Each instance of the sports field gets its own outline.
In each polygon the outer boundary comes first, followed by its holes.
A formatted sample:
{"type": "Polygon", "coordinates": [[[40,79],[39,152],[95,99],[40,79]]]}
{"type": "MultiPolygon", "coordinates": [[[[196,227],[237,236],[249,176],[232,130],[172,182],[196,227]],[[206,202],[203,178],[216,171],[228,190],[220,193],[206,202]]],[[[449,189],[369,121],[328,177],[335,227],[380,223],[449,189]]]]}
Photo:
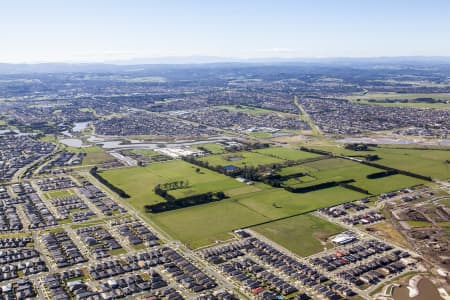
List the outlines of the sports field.
{"type": "Polygon", "coordinates": [[[296,254],[300,256],[308,256],[321,251],[330,244],[326,241],[330,236],[335,235],[345,230],[344,228],[329,222],[310,214],[306,214],[253,227],[251,229],[263,235],[277,243],[296,254]]]}

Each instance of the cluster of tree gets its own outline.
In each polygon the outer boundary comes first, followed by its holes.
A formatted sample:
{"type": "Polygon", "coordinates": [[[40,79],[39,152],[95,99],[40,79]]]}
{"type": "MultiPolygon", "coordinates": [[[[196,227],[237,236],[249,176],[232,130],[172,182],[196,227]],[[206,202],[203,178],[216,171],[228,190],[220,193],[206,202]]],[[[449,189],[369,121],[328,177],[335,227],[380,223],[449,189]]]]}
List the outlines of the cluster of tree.
{"type": "Polygon", "coordinates": [[[227,196],[221,191],[215,193],[211,192],[190,196],[172,201],[163,202],[151,205],[145,205],[144,207],[146,212],[151,213],[156,213],[183,208],[193,206],[204,204],[225,199],[227,196]]]}
{"type": "Polygon", "coordinates": [[[349,150],[358,151],[368,151],[370,150],[369,147],[370,146],[376,147],[378,145],[374,144],[368,144],[352,143],[348,143],[350,144],[345,144],[344,148],[349,150]]]}
{"type": "Polygon", "coordinates": [[[324,155],[331,156],[333,156],[333,153],[328,151],[320,150],[316,149],[308,148],[302,146],[301,145],[300,150],[312,153],[324,155]]]}
{"type": "Polygon", "coordinates": [[[128,198],[130,197],[126,192],[119,188],[115,186],[108,181],[104,178],[98,173],[98,168],[96,167],[94,167],[90,169],[90,174],[93,176],[100,182],[106,186],[111,190],[123,198],[128,198]]]}
{"type": "MultiPolygon", "coordinates": [[[[158,184],[157,187],[159,188],[168,191],[173,190],[182,189],[190,187],[189,182],[188,180],[184,181],[185,180],[179,180],[181,181],[166,182],[168,183],[158,184]]],[[[155,188],[156,190],[156,187],[155,188]]]]}
{"type": "Polygon", "coordinates": [[[369,154],[365,156],[366,161],[373,161],[378,160],[380,159],[378,155],[374,154],[376,155],[369,154]]]}
{"type": "Polygon", "coordinates": [[[173,196],[168,193],[168,191],[186,188],[189,187],[189,183],[186,179],[186,181],[177,181],[161,184],[157,184],[154,188],[154,193],[158,195],[165,199],[165,200],[169,202],[172,201],[176,201],[177,199],[173,196]]]}

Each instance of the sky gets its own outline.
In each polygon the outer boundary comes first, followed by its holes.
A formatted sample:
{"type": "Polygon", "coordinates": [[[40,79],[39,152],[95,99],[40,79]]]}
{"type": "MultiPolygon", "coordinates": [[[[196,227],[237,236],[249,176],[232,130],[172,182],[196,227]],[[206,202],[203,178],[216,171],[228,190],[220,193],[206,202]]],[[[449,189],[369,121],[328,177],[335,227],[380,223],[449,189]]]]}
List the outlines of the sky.
{"type": "Polygon", "coordinates": [[[29,0],[0,0],[0,62],[103,62],[141,58],[184,56],[208,56],[232,58],[275,58],[368,57],[393,56],[450,56],[450,1],[445,0],[265,0],[29,0]]]}

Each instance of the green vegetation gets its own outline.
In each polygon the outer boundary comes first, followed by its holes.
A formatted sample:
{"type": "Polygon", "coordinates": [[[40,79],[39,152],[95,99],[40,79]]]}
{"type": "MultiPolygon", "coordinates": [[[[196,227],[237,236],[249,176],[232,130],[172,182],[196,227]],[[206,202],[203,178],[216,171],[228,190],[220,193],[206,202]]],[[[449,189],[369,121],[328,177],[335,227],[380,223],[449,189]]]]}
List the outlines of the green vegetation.
{"type": "Polygon", "coordinates": [[[445,161],[450,160],[450,149],[444,150],[406,149],[383,147],[374,148],[375,152],[381,159],[375,162],[377,163],[391,167],[416,173],[434,178],[442,179],[446,179],[450,178],[450,163],[445,161]]]}
{"type": "Polygon", "coordinates": [[[115,255],[119,255],[127,253],[127,251],[123,248],[117,248],[119,249],[114,249],[109,251],[109,254],[114,256],[115,255]]]}
{"type": "Polygon", "coordinates": [[[231,238],[230,232],[234,229],[252,225],[258,223],[268,221],[269,219],[231,200],[226,200],[219,202],[215,202],[199,206],[195,206],[153,215],[150,216],[161,228],[174,238],[188,244],[189,247],[195,248],[211,244],[218,240],[226,240],[231,238]]]}
{"type": "MultiPolygon", "coordinates": [[[[291,193],[281,188],[273,188],[262,183],[251,185],[242,184],[233,178],[178,160],[168,162],[151,164],[145,167],[133,167],[104,171],[100,175],[132,197],[126,199],[122,199],[173,237],[194,248],[204,246],[218,240],[230,239],[230,232],[236,229],[252,226],[269,229],[272,221],[276,221],[273,231],[279,226],[281,232],[284,225],[294,230],[297,217],[323,207],[327,207],[362,198],[367,195],[339,186],[332,187],[305,193],[291,193]],[[222,191],[231,198],[215,202],[155,214],[145,213],[144,206],[166,201],[161,197],[155,194],[153,188],[158,184],[186,180],[190,183],[182,188],[169,191],[177,198],[209,192],[222,191]]],[[[351,179],[355,180],[353,185],[367,189],[374,194],[395,190],[423,183],[421,180],[398,174],[375,179],[367,179],[367,175],[380,172],[379,169],[348,160],[337,158],[326,158],[291,167],[283,168],[279,173],[283,175],[304,172],[309,175],[298,178],[300,181],[312,184],[316,181],[326,180],[341,181],[351,179]]],[[[280,148],[270,148],[257,150],[213,155],[201,158],[214,165],[256,166],[262,164],[282,163],[288,160],[308,159],[321,156],[297,150],[280,148]]],[[[304,253],[295,250],[295,246],[284,243],[286,247],[302,255],[312,253],[322,246],[320,239],[326,233],[333,234],[334,230],[325,223],[322,230],[316,230],[314,218],[308,216],[308,230],[302,228],[306,235],[312,236],[304,253]]],[[[295,179],[287,182],[295,185],[295,179]]],[[[212,151],[223,151],[217,148],[212,151]]],[[[299,218],[298,225],[303,218],[299,218]]]]}
{"type": "Polygon", "coordinates": [[[450,147],[438,147],[410,145],[380,145],[376,147],[370,147],[369,151],[355,151],[346,149],[341,145],[330,145],[311,145],[310,148],[328,151],[336,154],[355,157],[364,157],[369,154],[372,155],[378,155],[380,159],[375,161],[375,163],[394,168],[415,173],[426,176],[439,179],[446,179],[450,178],[450,153],[450,147]]]}
{"type": "Polygon", "coordinates": [[[110,170],[100,173],[101,176],[115,186],[125,191],[130,197],[129,201],[138,207],[142,211],[144,205],[153,204],[166,201],[161,197],[154,193],[153,189],[158,184],[183,180],[189,180],[189,187],[173,191],[174,197],[182,197],[209,192],[225,191],[224,192],[238,188],[246,187],[246,185],[237,181],[234,179],[214,172],[206,169],[195,166],[179,160],[162,163],[154,163],[144,167],[135,167],[110,170]]]}
{"type": "Polygon", "coordinates": [[[261,154],[255,152],[245,151],[241,152],[237,152],[220,155],[211,155],[199,159],[203,161],[207,161],[211,165],[216,166],[220,166],[233,165],[237,167],[252,166],[265,165],[278,163],[282,163],[284,160],[277,158],[261,154]]]}
{"type": "Polygon", "coordinates": [[[411,221],[407,221],[407,224],[412,227],[424,227],[431,226],[431,223],[427,221],[417,221],[409,220],[411,221]]]}
{"type": "Polygon", "coordinates": [[[399,174],[386,177],[374,179],[367,179],[362,181],[358,181],[355,183],[353,185],[369,191],[373,194],[379,194],[388,192],[392,191],[396,191],[404,188],[418,185],[426,183],[425,181],[415,178],[399,174]]]}
{"type": "Polygon", "coordinates": [[[328,237],[344,231],[344,228],[314,216],[310,214],[306,214],[278,221],[277,221],[250,228],[272,240],[289,250],[301,256],[308,256],[323,250],[326,246],[328,237]]]}
{"type": "Polygon", "coordinates": [[[270,138],[274,135],[272,133],[268,132],[251,132],[249,133],[248,134],[248,135],[256,138],[262,138],[260,139],[266,138],[270,138]]]}
{"type": "Polygon", "coordinates": [[[311,211],[320,208],[361,198],[365,195],[342,187],[336,187],[303,194],[295,194],[259,183],[255,185],[248,185],[241,183],[234,179],[190,164],[183,161],[177,160],[164,163],[156,163],[143,167],[123,168],[101,172],[101,176],[130,195],[129,199],[122,199],[155,222],[171,235],[194,248],[206,245],[217,240],[229,239],[231,230],[311,211]],[[189,180],[189,187],[185,189],[178,189],[170,192],[182,193],[180,196],[223,190],[231,198],[216,202],[155,214],[145,213],[144,206],[165,201],[153,191],[154,185],[177,180],[189,180]]]}
{"type": "Polygon", "coordinates": [[[52,135],[48,134],[43,136],[38,139],[39,141],[44,142],[57,143],[58,141],[56,135],[52,135]]]}
{"type": "Polygon", "coordinates": [[[44,197],[50,200],[59,198],[68,197],[74,195],[74,192],[71,190],[54,190],[56,191],[52,191],[46,192],[44,193],[44,197]]]}
{"type": "Polygon", "coordinates": [[[268,148],[265,148],[252,151],[254,152],[286,160],[301,160],[310,158],[319,157],[320,155],[304,151],[292,149],[291,148],[279,147],[272,147],[268,148]]]}
{"type": "Polygon", "coordinates": [[[102,164],[101,163],[114,161],[114,158],[110,155],[102,148],[98,146],[93,146],[81,148],[69,147],[68,145],[65,149],[68,151],[76,153],[80,153],[81,152],[86,153],[86,157],[83,160],[82,165],[84,166],[89,165],[102,164]]]}
{"type": "Polygon", "coordinates": [[[296,194],[288,192],[283,189],[279,189],[273,188],[259,192],[234,198],[242,205],[258,213],[271,219],[276,219],[312,211],[324,207],[331,206],[362,198],[366,195],[340,187],[329,188],[305,193],[296,194]]]}
{"type": "Polygon", "coordinates": [[[149,157],[151,157],[161,155],[160,153],[154,150],[148,149],[133,149],[135,150],[131,150],[130,152],[136,155],[144,156],[149,157]]]}
{"type": "Polygon", "coordinates": [[[366,190],[375,195],[425,183],[423,180],[418,179],[398,174],[380,178],[372,179],[367,178],[367,175],[382,171],[380,169],[348,160],[337,158],[330,158],[289,167],[281,169],[279,174],[283,176],[299,173],[307,174],[307,176],[297,177],[284,182],[285,185],[296,188],[319,184],[324,182],[354,180],[353,186],[366,190]]]}
{"type": "Polygon", "coordinates": [[[422,100],[421,99],[450,100],[450,93],[426,93],[428,94],[420,93],[415,94],[397,93],[391,92],[387,93],[377,92],[374,92],[363,95],[353,95],[345,97],[347,99],[353,102],[376,105],[391,106],[409,107],[426,108],[445,108],[449,109],[450,105],[445,103],[428,103],[422,100]],[[408,102],[402,102],[406,100],[408,102]]]}
{"type": "Polygon", "coordinates": [[[204,144],[200,144],[195,146],[197,149],[201,149],[203,148],[213,154],[221,154],[226,152],[225,148],[221,145],[216,143],[208,143],[204,144]]]}
{"type": "MultiPolygon", "coordinates": [[[[303,194],[293,194],[280,189],[268,188],[262,191],[233,197],[229,199],[211,203],[158,214],[146,214],[170,235],[194,248],[205,246],[217,240],[222,240],[230,238],[229,233],[233,230],[310,211],[321,208],[361,198],[365,195],[344,188],[337,187],[303,194]]],[[[130,203],[133,207],[136,203],[130,203]]]]}

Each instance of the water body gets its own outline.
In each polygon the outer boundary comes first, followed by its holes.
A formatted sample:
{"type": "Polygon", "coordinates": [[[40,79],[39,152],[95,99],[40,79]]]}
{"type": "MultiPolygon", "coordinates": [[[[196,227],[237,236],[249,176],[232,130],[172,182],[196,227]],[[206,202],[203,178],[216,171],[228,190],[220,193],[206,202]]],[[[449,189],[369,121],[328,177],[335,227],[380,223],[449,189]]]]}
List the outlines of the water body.
{"type": "Polygon", "coordinates": [[[418,284],[418,289],[419,293],[416,297],[410,298],[409,295],[409,291],[406,286],[398,287],[394,288],[393,295],[394,300],[442,300],[437,289],[431,281],[426,278],[422,278],[418,284]]]}
{"type": "Polygon", "coordinates": [[[72,147],[79,148],[88,147],[82,143],[84,142],[80,139],[72,138],[68,138],[66,139],[61,139],[60,142],[65,145],[72,147]]]}
{"type": "Polygon", "coordinates": [[[90,121],[85,121],[87,122],[76,122],[75,121],[74,126],[72,130],[74,132],[80,132],[87,128],[88,124],[89,126],[90,121]]]}

